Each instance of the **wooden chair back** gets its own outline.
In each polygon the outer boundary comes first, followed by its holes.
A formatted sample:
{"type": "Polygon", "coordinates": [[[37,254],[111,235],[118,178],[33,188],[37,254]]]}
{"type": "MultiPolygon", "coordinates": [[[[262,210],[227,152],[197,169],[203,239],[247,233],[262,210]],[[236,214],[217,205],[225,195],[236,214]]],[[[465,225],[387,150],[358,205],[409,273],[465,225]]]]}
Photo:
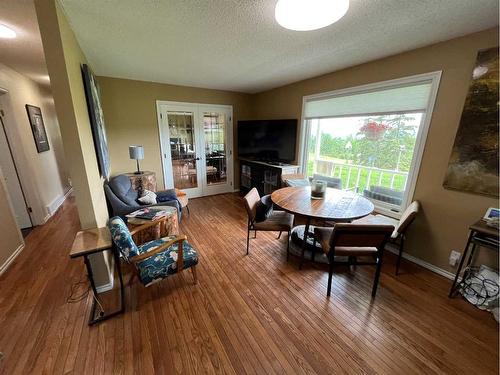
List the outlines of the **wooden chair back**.
{"type": "Polygon", "coordinates": [[[414,201],[411,205],[407,207],[407,208],[403,213],[400,219],[399,224],[396,230],[399,234],[404,234],[412,222],[413,222],[417,215],[420,209],[420,204],[418,201],[414,201]]]}
{"type": "Polygon", "coordinates": [[[256,213],[256,209],[257,205],[260,200],[260,196],[256,188],[254,186],[244,197],[245,207],[247,211],[248,217],[250,222],[253,223],[255,219],[256,213]]]}
{"type": "Polygon", "coordinates": [[[393,225],[376,225],[362,224],[340,223],[336,223],[330,238],[330,249],[337,247],[375,247],[379,250],[383,248],[394,230],[393,225]]]}

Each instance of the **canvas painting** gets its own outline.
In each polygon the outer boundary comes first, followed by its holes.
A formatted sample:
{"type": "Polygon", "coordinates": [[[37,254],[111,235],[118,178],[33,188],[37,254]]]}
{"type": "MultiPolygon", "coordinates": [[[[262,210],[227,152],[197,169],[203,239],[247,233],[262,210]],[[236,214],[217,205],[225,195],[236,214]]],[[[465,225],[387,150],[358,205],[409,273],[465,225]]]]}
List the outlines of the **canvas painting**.
{"type": "Polygon", "coordinates": [[[98,161],[100,173],[104,178],[108,178],[110,173],[109,153],[108,150],[105,126],[98,85],[94,76],[88,65],[84,64],[82,66],[82,72],[89,115],[92,128],[93,139],[98,161]]]}
{"type": "Polygon", "coordinates": [[[444,182],[445,188],[492,196],[498,196],[499,186],[499,110],[498,106],[499,96],[498,86],[499,82],[499,56],[498,47],[479,51],[472,75],[472,79],[466,99],[444,182]]]}
{"type": "Polygon", "coordinates": [[[37,150],[38,154],[39,153],[50,150],[50,148],[42,116],[41,109],[38,107],[26,104],[26,108],[27,112],[33,135],[37,150]]]}

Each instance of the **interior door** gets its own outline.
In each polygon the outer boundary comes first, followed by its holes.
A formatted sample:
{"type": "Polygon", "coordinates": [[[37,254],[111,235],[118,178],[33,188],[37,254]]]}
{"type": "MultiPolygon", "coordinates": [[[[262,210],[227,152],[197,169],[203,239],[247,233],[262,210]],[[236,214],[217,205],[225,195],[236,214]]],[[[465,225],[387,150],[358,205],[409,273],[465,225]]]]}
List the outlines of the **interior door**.
{"type": "Polygon", "coordinates": [[[194,197],[229,192],[233,190],[232,134],[232,106],[204,105],[189,103],[165,102],[158,102],[159,119],[165,184],[167,188],[175,187],[186,192],[189,197],[194,197]]]}
{"type": "Polygon", "coordinates": [[[5,130],[2,117],[0,115],[0,167],[2,171],[1,175],[2,175],[5,181],[8,193],[13,206],[17,224],[20,229],[28,228],[32,227],[32,223],[28,211],[25,199],[12,155],[10,145],[9,145],[5,130]]]}
{"type": "Polygon", "coordinates": [[[164,163],[164,168],[167,188],[175,187],[184,191],[190,197],[202,196],[202,183],[200,178],[202,174],[201,166],[200,143],[196,129],[196,125],[199,121],[197,107],[189,105],[168,105],[162,107],[161,116],[163,125],[161,129],[164,134],[164,139],[162,143],[164,163]]]}
{"type": "Polygon", "coordinates": [[[233,185],[232,174],[233,170],[232,161],[232,108],[228,106],[213,106],[203,105],[199,107],[199,112],[202,123],[201,136],[204,146],[203,195],[208,195],[224,193],[233,191],[233,185]]]}

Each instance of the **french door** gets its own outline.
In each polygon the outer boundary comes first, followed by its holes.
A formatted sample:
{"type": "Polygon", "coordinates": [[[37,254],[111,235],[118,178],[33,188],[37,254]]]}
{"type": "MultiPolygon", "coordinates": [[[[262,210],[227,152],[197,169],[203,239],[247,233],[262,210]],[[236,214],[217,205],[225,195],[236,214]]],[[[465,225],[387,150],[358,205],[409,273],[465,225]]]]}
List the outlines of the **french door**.
{"type": "Polygon", "coordinates": [[[233,191],[232,123],[232,106],[157,101],[157,106],[159,121],[163,169],[165,186],[169,188],[175,187],[186,192],[189,197],[196,197],[215,194],[225,193],[233,191]]]}

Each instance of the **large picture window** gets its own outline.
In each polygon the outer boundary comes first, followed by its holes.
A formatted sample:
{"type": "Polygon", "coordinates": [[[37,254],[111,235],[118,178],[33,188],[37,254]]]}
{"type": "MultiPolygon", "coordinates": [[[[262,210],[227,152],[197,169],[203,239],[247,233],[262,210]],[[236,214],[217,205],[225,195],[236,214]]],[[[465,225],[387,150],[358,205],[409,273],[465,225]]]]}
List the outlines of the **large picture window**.
{"type": "Polygon", "coordinates": [[[426,135],[439,82],[440,73],[438,72],[323,94],[304,97],[304,146],[302,158],[304,172],[310,177],[316,175],[338,178],[342,189],[355,191],[373,201],[378,210],[397,216],[411,201],[426,135]]]}

